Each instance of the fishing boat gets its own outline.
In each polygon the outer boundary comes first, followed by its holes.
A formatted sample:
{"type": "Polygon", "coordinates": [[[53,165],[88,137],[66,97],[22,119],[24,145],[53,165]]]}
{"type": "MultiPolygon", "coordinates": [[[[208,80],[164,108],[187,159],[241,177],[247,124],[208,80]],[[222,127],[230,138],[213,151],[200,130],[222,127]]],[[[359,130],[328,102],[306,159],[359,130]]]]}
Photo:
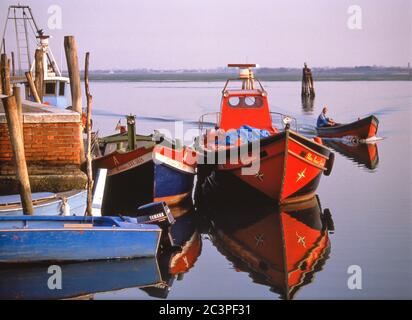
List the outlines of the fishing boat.
{"type": "Polygon", "coordinates": [[[375,170],[379,164],[379,160],[378,147],[377,143],[361,143],[354,141],[347,141],[340,139],[322,139],[323,143],[327,146],[334,150],[345,157],[351,160],[360,166],[366,168],[370,170],[375,170]]]}
{"type": "Polygon", "coordinates": [[[291,117],[280,113],[271,112],[269,108],[268,96],[261,83],[255,78],[252,69],[256,64],[229,64],[229,67],[235,67],[240,69],[240,76],[236,79],[227,80],[222,92],[221,105],[221,111],[216,113],[203,115],[199,121],[201,134],[195,143],[198,154],[198,179],[203,182],[208,176],[215,180],[217,184],[226,184],[226,190],[239,183],[246,183],[278,203],[302,201],[313,196],[319,184],[322,173],[329,175],[332,169],[334,156],[330,150],[321,144],[319,139],[309,139],[297,133],[297,121],[291,117]],[[211,115],[217,118],[214,128],[207,128],[205,124],[211,115]],[[242,85],[240,89],[229,87],[236,80],[240,81],[242,85]],[[279,117],[281,126],[275,126],[274,116],[279,117]],[[260,85],[255,88],[255,81],[260,85]],[[294,125],[295,131],[290,126],[294,125]]]}
{"type": "Polygon", "coordinates": [[[99,293],[105,293],[130,288],[147,288],[159,286],[163,283],[159,268],[158,262],[156,257],[149,257],[145,258],[120,260],[97,261],[68,263],[59,264],[62,276],[62,285],[60,289],[51,290],[48,286],[49,280],[57,270],[51,268],[49,274],[48,271],[50,266],[41,264],[29,265],[28,264],[7,266],[0,268],[0,299],[38,300],[53,299],[69,299],[77,297],[99,293]]]}
{"type": "Polygon", "coordinates": [[[239,205],[231,208],[227,206],[223,209],[216,206],[216,211],[201,211],[211,220],[209,234],[212,242],[217,248],[234,266],[234,270],[248,273],[254,282],[269,287],[271,291],[279,294],[282,299],[293,299],[297,291],[314,280],[314,275],[322,269],[330,254],[330,241],[327,227],[333,228],[330,211],[326,209],[322,211],[318,197],[316,196],[306,201],[279,206],[257,206],[248,205],[244,200],[243,207],[239,205]]]}
{"type": "Polygon", "coordinates": [[[358,140],[366,140],[376,136],[378,130],[379,120],[373,115],[358,120],[351,123],[345,124],[338,124],[333,126],[321,127],[316,127],[317,132],[319,137],[331,138],[335,138],[352,137],[358,140]]]}
{"type": "MultiPolygon", "coordinates": [[[[33,214],[37,216],[59,215],[70,216],[68,215],[83,216],[85,212],[87,203],[87,190],[72,190],[65,192],[58,193],[44,192],[32,193],[33,207],[34,211],[33,214]]],[[[19,216],[23,215],[23,211],[21,203],[20,195],[15,195],[0,196],[0,216],[19,216]]]]}
{"type": "MultiPolygon", "coordinates": [[[[137,207],[152,202],[165,202],[170,206],[178,205],[191,196],[196,166],[195,161],[189,160],[197,158],[189,147],[179,146],[176,142],[154,135],[136,141],[134,134],[129,134],[135,132],[134,117],[128,117],[128,135],[129,139],[126,149],[118,149],[93,160],[94,168],[108,168],[106,189],[102,207],[102,215],[111,215],[115,212],[127,215],[134,215],[137,207]]],[[[122,139],[118,137],[110,140],[111,145],[121,143],[122,139]]],[[[103,149],[108,150],[107,146],[103,149]]]]}
{"type": "Polygon", "coordinates": [[[7,29],[14,29],[16,43],[12,44],[7,42],[8,49],[16,53],[16,62],[13,54],[12,59],[11,82],[24,84],[26,100],[35,101],[34,95],[25,76],[25,72],[30,71],[34,76],[35,72],[35,62],[31,60],[34,52],[31,51],[32,39],[35,39],[35,49],[40,49],[43,68],[41,92],[37,92],[41,98],[43,104],[61,108],[66,108],[69,106],[67,96],[69,84],[69,78],[62,75],[51,49],[49,45],[50,36],[46,35],[43,29],[40,29],[29,6],[17,4],[9,6],[7,13],[3,34],[3,38],[0,44],[0,52],[5,52],[6,39],[4,37],[7,29]]]}
{"type": "Polygon", "coordinates": [[[137,224],[126,218],[118,217],[79,217],[71,216],[67,217],[53,216],[46,217],[42,216],[2,216],[0,220],[0,263],[26,263],[60,261],[78,261],[101,260],[144,257],[151,257],[156,255],[161,237],[162,231],[159,226],[147,224],[137,224]]]}

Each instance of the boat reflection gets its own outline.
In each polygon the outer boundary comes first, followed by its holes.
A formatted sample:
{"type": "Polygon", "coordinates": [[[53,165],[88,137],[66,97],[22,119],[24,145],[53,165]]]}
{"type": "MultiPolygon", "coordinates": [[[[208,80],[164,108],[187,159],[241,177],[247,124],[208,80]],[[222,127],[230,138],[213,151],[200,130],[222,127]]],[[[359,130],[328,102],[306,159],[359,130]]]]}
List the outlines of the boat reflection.
{"type": "Polygon", "coordinates": [[[228,205],[223,210],[215,210],[216,206],[202,212],[210,221],[209,235],[213,243],[218,249],[234,266],[236,270],[249,273],[254,282],[270,287],[271,291],[279,294],[281,299],[292,299],[300,288],[312,282],[315,274],[321,270],[329,256],[330,248],[329,231],[333,231],[334,227],[329,209],[322,210],[318,197],[316,196],[308,201],[277,207],[266,205],[258,206],[252,201],[248,201],[231,209],[228,205]]]}
{"type": "MultiPolygon", "coordinates": [[[[167,299],[170,290],[175,279],[182,280],[184,274],[188,272],[194,265],[201,253],[202,245],[202,241],[200,233],[198,230],[198,218],[194,211],[194,207],[192,210],[181,216],[176,219],[174,224],[170,227],[169,234],[173,247],[166,250],[159,255],[158,259],[162,280],[162,282],[154,286],[150,286],[140,289],[142,290],[152,297],[167,299]]],[[[180,212],[182,212],[182,209],[174,208],[180,212]]]]}
{"type": "Polygon", "coordinates": [[[173,247],[165,248],[156,257],[125,260],[116,260],[58,264],[61,269],[61,289],[50,289],[48,284],[58,285],[58,278],[54,277],[56,270],[48,274],[49,264],[25,265],[0,265],[0,299],[68,299],[81,297],[92,298],[94,294],[130,288],[139,288],[150,296],[165,299],[168,295],[175,278],[182,278],[182,274],[188,272],[194,265],[201,252],[202,243],[193,212],[189,212],[183,216],[176,219],[174,224],[170,228],[170,235],[172,239],[173,247]]]}
{"type": "Polygon", "coordinates": [[[340,140],[332,139],[322,139],[323,143],[345,157],[349,159],[363,167],[373,171],[377,168],[379,161],[378,151],[378,147],[377,143],[360,143],[349,141],[340,140]]]}

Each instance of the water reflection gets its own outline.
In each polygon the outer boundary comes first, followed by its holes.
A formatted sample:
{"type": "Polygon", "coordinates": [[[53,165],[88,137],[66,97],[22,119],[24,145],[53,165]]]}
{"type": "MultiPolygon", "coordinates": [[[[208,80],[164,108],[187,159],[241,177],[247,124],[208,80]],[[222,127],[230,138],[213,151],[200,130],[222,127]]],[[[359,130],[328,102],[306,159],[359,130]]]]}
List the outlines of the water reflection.
{"type": "Polygon", "coordinates": [[[345,157],[351,160],[359,165],[372,171],[376,169],[379,162],[378,147],[377,143],[360,143],[348,141],[327,139],[322,139],[323,143],[345,157]]]}
{"type": "Polygon", "coordinates": [[[244,198],[240,190],[232,190],[226,193],[211,191],[208,198],[207,205],[201,207],[200,212],[209,223],[208,232],[212,242],[223,255],[233,264],[235,270],[247,272],[255,283],[261,284],[269,287],[271,291],[278,294],[283,299],[293,299],[298,290],[313,281],[315,273],[320,271],[328,258],[330,251],[329,231],[335,230],[329,209],[322,210],[318,196],[304,202],[277,207],[261,198],[244,198]],[[233,201],[236,197],[238,201],[233,201]]]}
{"type": "Polygon", "coordinates": [[[167,298],[175,278],[181,279],[183,274],[187,272],[192,268],[201,252],[202,244],[200,235],[197,229],[196,217],[192,211],[176,219],[170,230],[170,236],[173,242],[173,247],[162,248],[157,257],[126,260],[98,261],[90,262],[60,264],[62,277],[62,289],[56,290],[49,289],[48,285],[53,274],[48,273],[49,265],[20,265],[0,266],[0,299],[63,299],[83,297],[90,299],[97,293],[115,291],[128,288],[139,288],[150,296],[158,298],[167,298]]]}
{"type": "Polygon", "coordinates": [[[303,95],[301,97],[301,101],[303,112],[306,113],[312,114],[314,109],[314,104],[315,98],[309,96],[303,95]]]}

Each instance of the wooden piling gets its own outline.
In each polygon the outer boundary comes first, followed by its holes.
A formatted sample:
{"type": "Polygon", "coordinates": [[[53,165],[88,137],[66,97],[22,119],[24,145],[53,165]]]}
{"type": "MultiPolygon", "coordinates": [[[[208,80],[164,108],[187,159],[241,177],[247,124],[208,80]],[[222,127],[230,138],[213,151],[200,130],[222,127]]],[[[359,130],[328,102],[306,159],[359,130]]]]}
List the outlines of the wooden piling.
{"type": "MultiPolygon", "coordinates": [[[[78,112],[82,117],[82,98],[81,94],[80,73],[78,60],[77,47],[74,36],[64,36],[64,45],[67,64],[70,81],[71,94],[72,102],[72,110],[78,112]]],[[[83,129],[80,125],[79,134],[81,143],[80,144],[80,160],[82,164],[85,162],[85,156],[83,140],[83,129]]]]}
{"type": "MultiPolygon", "coordinates": [[[[13,151],[16,173],[20,194],[23,212],[27,215],[33,215],[33,208],[29,178],[25,156],[22,126],[20,122],[20,118],[15,96],[12,95],[1,99],[2,101],[6,116],[9,134],[11,146],[13,151]]],[[[1,74],[3,89],[5,93],[10,93],[10,76],[8,66],[7,57],[2,55],[1,60],[1,74]]]]}
{"type": "Polygon", "coordinates": [[[43,61],[43,53],[42,49],[36,49],[35,54],[35,79],[34,81],[38,96],[39,96],[41,102],[42,100],[43,102],[43,97],[44,77],[44,66],[45,68],[43,61]]]}
{"type": "Polygon", "coordinates": [[[13,88],[13,96],[15,97],[19,122],[21,129],[22,135],[23,133],[23,118],[22,105],[21,96],[20,87],[16,85],[14,85],[13,88]]]}
{"type": "Polygon", "coordinates": [[[16,76],[15,69],[15,60],[14,53],[12,50],[11,55],[11,59],[12,65],[11,74],[13,77],[16,76]]]}
{"type": "Polygon", "coordinates": [[[37,92],[36,86],[35,85],[30,71],[26,72],[25,71],[25,75],[29,85],[31,93],[32,94],[34,98],[37,103],[41,103],[40,97],[39,96],[37,92]]]}
{"type": "Polygon", "coordinates": [[[0,63],[0,67],[2,87],[2,93],[5,95],[11,95],[10,77],[10,73],[8,60],[6,54],[2,54],[1,56],[0,63]]]}
{"type": "Polygon", "coordinates": [[[89,52],[87,52],[85,58],[85,68],[84,74],[85,88],[87,103],[87,119],[86,123],[87,143],[86,153],[87,175],[87,181],[88,179],[87,188],[87,207],[86,212],[88,216],[92,216],[92,208],[93,194],[92,196],[93,184],[94,182],[92,176],[92,165],[91,142],[91,123],[92,101],[92,95],[90,94],[89,81],[89,52]]]}
{"type": "Polygon", "coordinates": [[[313,98],[315,97],[315,93],[313,79],[311,69],[308,68],[306,63],[304,63],[304,65],[302,77],[302,88],[301,95],[304,96],[308,96],[313,98]]]}

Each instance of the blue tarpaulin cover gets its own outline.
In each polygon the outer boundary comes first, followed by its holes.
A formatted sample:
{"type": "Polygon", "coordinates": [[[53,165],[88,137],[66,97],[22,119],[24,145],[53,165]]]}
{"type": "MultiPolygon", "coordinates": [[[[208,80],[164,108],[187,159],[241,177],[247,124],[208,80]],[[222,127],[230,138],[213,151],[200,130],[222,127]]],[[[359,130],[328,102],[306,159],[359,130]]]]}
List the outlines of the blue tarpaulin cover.
{"type": "Polygon", "coordinates": [[[268,130],[264,129],[255,128],[248,125],[242,125],[239,129],[231,131],[227,133],[226,134],[226,142],[225,140],[226,145],[236,144],[237,139],[240,138],[242,143],[247,143],[259,140],[270,136],[270,134],[268,130]]]}

